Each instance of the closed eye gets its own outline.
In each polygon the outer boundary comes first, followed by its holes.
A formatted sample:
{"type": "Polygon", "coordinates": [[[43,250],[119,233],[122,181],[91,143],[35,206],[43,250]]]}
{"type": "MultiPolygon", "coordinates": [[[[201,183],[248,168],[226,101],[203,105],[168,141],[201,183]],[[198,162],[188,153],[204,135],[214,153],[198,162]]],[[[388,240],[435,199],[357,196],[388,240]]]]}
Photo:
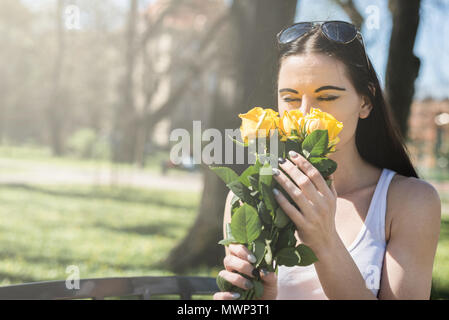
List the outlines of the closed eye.
{"type": "Polygon", "coordinates": [[[294,99],[289,98],[285,98],[284,101],[287,102],[301,101],[302,100],[298,98],[294,99]]]}
{"type": "Polygon", "coordinates": [[[326,97],[318,97],[317,100],[322,101],[330,101],[335,100],[340,97],[336,96],[328,96],[326,97]]]}

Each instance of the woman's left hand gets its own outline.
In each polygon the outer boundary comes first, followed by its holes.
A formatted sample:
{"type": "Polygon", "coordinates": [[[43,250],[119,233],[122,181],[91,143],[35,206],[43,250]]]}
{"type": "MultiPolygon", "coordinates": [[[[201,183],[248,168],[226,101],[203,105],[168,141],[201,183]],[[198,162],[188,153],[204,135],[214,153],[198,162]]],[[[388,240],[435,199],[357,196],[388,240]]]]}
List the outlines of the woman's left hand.
{"type": "Polygon", "coordinates": [[[335,218],[337,194],[332,181],[330,189],[320,172],[314,166],[298,153],[293,151],[289,152],[290,160],[286,159],[283,163],[281,157],[279,160],[279,166],[284,172],[273,167],[273,175],[276,180],[290,196],[300,209],[300,211],[293,205],[289,201],[279,190],[274,189],[275,198],[283,210],[290,218],[296,226],[300,240],[314,251],[318,258],[321,253],[332,245],[339,238],[335,226],[335,218]]]}

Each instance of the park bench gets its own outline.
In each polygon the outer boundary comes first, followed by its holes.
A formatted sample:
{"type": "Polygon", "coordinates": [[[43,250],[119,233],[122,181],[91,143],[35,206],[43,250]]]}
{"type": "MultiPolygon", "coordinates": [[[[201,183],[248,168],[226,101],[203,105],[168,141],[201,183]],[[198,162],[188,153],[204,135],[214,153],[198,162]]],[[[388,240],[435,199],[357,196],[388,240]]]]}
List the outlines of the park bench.
{"type": "Polygon", "coordinates": [[[149,300],[155,296],[172,295],[179,295],[180,299],[185,300],[191,300],[193,295],[211,295],[219,290],[215,278],[209,277],[173,276],[149,276],[145,277],[131,277],[109,278],[83,279],[79,279],[79,288],[70,289],[65,280],[28,283],[0,287],[0,300],[43,300],[84,299],[127,298],[135,298],[149,300]]]}

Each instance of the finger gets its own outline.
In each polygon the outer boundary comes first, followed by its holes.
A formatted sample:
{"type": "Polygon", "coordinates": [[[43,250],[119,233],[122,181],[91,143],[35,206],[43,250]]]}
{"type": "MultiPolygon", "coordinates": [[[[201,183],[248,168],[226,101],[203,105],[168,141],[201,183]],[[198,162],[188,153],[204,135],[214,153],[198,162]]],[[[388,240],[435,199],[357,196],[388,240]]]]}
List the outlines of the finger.
{"type": "Polygon", "coordinates": [[[295,208],[290,202],[280,191],[275,188],[272,190],[276,200],[279,204],[285,213],[287,214],[297,227],[301,227],[304,226],[305,220],[305,219],[302,213],[295,208]]]}
{"type": "Polygon", "coordinates": [[[297,165],[291,161],[283,158],[279,158],[279,164],[283,171],[288,174],[288,175],[299,188],[305,193],[307,198],[311,201],[315,203],[319,201],[322,196],[319,194],[317,189],[312,181],[309,177],[305,175],[297,165]]]}
{"type": "Polygon", "coordinates": [[[213,300],[234,300],[239,298],[240,296],[240,294],[236,292],[216,292],[213,296],[213,300]]]}
{"type": "Polygon", "coordinates": [[[275,179],[291,197],[303,212],[307,212],[312,209],[312,205],[309,200],[305,196],[303,191],[297,186],[280,170],[276,168],[273,168],[273,176],[275,179]]]}
{"type": "Polygon", "coordinates": [[[324,196],[329,196],[331,192],[324,179],[320,172],[306,159],[298,153],[293,151],[289,151],[289,158],[295,165],[299,167],[302,172],[310,179],[315,186],[317,190],[321,192],[324,196]]]}
{"type": "Polygon", "coordinates": [[[248,279],[245,278],[241,275],[237,273],[232,272],[225,270],[220,270],[219,275],[232,284],[242,289],[247,290],[252,288],[253,286],[252,282],[248,279]]]}
{"type": "Polygon", "coordinates": [[[255,256],[253,254],[248,248],[241,244],[230,244],[228,247],[231,253],[240,258],[248,261],[251,263],[255,263],[257,260],[255,256]]]}
{"type": "Polygon", "coordinates": [[[276,284],[277,282],[277,276],[275,272],[269,272],[265,269],[260,271],[260,278],[265,282],[271,284],[276,284]]]}
{"type": "Polygon", "coordinates": [[[335,188],[334,176],[333,174],[329,176],[330,181],[331,179],[331,184],[330,188],[335,197],[337,197],[338,196],[335,188]]]}
{"type": "Polygon", "coordinates": [[[240,259],[240,258],[231,254],[224,257],[224,265],[226,270],[231,271],[237,271],[247,275],[254,278],[253,271],[255,269],[253,265],[251,265],[248,261],[240,259]]]}

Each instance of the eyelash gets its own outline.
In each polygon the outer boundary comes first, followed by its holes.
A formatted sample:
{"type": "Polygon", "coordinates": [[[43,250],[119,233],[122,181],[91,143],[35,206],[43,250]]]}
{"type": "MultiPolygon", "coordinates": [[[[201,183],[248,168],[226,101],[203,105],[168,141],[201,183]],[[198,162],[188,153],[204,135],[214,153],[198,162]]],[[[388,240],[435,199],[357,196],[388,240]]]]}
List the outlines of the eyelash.
{"type": "MultiPolygon", "coordinates": [[[[329,97],[321,97],[317,98],[317,100],[324,101],[332,101],[337,99],[339,97],[335,96],[331,96],[329,97]]],[[[301,101],[301,99],[295,99],[285,98],[284,101],[287,102],[301,101]]]]}

